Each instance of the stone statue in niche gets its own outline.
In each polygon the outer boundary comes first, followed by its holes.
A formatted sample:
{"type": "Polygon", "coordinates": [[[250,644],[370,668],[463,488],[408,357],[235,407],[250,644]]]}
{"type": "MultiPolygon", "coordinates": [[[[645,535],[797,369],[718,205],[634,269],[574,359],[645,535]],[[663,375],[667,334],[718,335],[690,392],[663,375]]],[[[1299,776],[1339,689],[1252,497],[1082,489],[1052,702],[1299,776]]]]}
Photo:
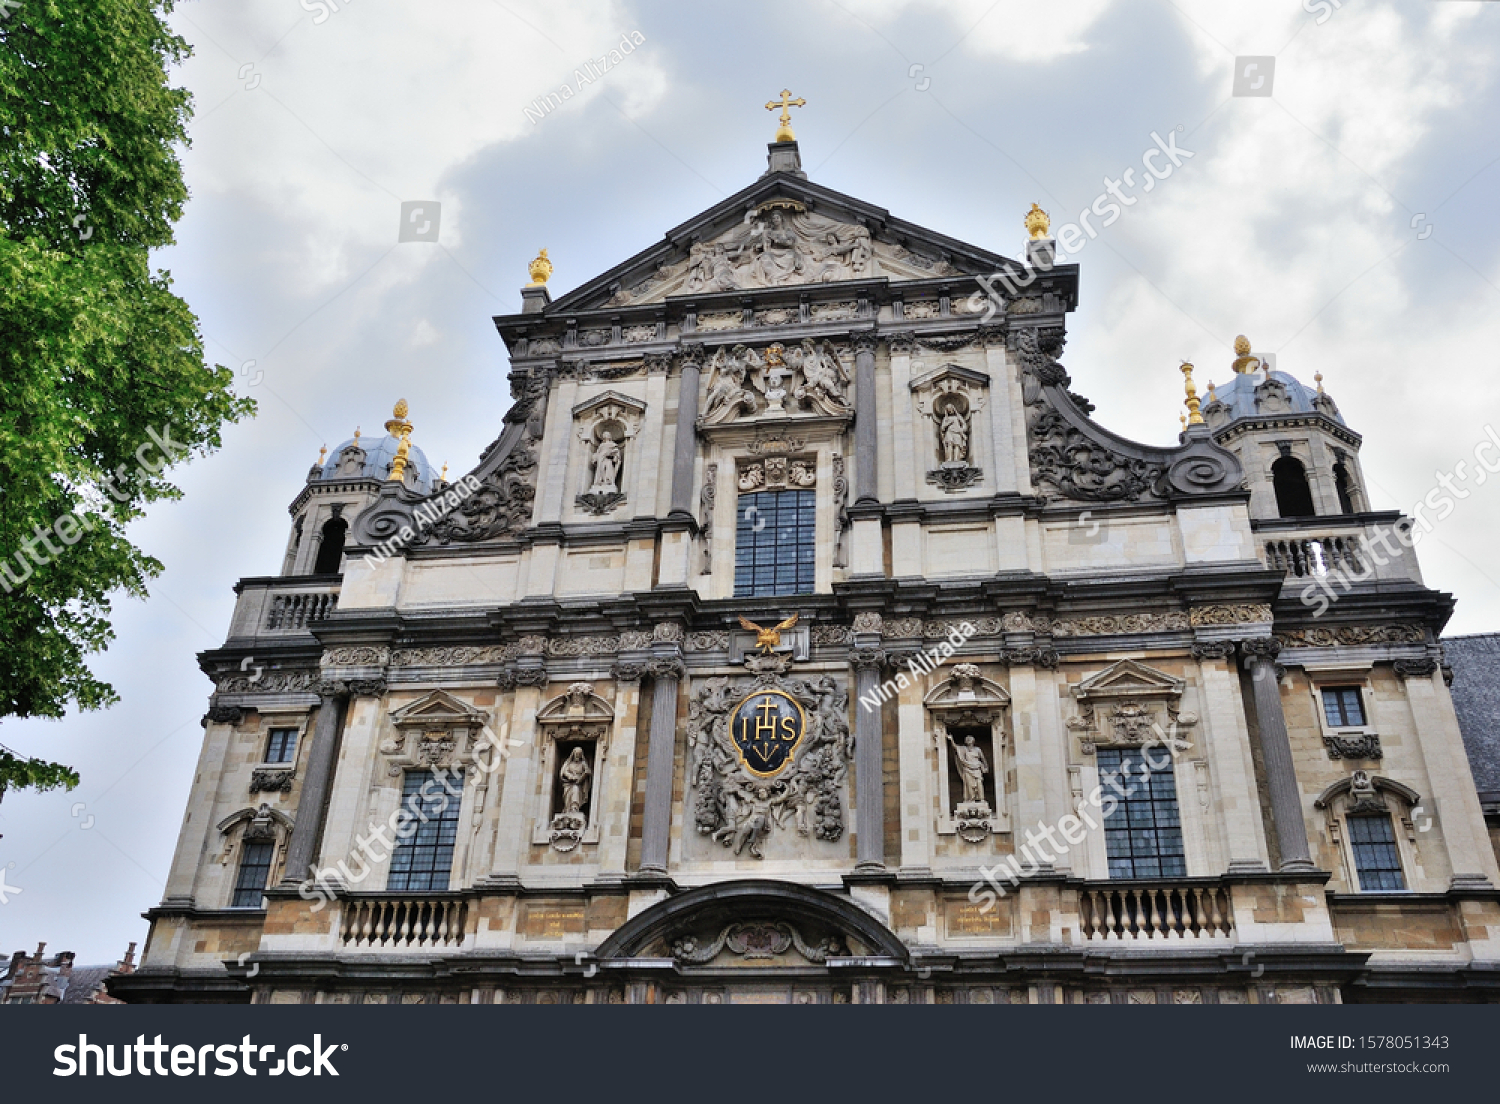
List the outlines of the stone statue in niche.
{"type": "Polygon", "coordinates": [[[585,756],[582,748],[575,747],[560,769],[559,778],[563,785],[563,812],[567,814],[580,814],[589,798],[590,784],[592,769],[585,756]]]}
{"type": "Polygon", "coordinates": [[[944,409],[939,428],[941,447],[945,464],[966,464],[969,457],[969,424],[967,415],[957,402],[950,402],[944,409]]]}
{"type": "Polygon", "coordinates": [[[972,465],[973,450],[974,415],[984,407],[988,377],[954,365],[947,365],[933,372],[925,372],[912,384],[917,410],[930,421],[934,435],[937,467],[926,474],[927,482],[949,493],[965,490],[980,480],[983,471],[972,465]]]}
{"type": "Polygon", "coordinates": [[[977,746],[975,739],[972,735],[965,737],[963,745],[958,744],[951,734],[947,737],[952,747],[955,761],[963,788],[963,803],[984,804],[983,781],[990,768],[982,749],[977,746]]]}
{"type": "Polygon", "coordinates": [[[623,458],[623,449],[609,429],[603,429],[591,459],[593,477],[590,492],[597,494],[610,494],[619,492],[619,476],[623,458]]]}

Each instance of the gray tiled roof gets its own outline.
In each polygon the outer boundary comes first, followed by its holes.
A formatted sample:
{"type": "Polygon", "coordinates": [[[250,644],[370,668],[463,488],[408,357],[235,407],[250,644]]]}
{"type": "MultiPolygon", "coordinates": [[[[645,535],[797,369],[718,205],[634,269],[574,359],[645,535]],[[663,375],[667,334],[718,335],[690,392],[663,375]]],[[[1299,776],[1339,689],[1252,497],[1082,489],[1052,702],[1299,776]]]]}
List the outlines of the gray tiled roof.
{"type": "Polygon", "coordinates": [[[1451,693],[1477,788],[1486,804],[1500,801],[1500,633],[1445,637],[1442,643],[1448,663],[1453,667],[1455,675],[1451,693]]]}
{"type": "Polygon", "coordinates": [[[63,1004],[88,1003],[103,987],[106,980],[116,969],[115,965],[74,967],[66,989],[61,1001],[63,1004]]]}

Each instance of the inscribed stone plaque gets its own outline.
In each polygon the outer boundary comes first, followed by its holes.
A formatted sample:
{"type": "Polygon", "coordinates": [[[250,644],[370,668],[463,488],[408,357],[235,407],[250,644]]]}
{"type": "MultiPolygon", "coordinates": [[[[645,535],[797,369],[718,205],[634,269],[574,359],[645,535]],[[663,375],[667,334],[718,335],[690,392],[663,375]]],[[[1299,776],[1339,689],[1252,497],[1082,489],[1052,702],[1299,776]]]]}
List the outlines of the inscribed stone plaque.
{"type": "Polygon", "coordinates": [[[945,903],[945,920],[947,933],[951,936],[1007,936],[1011,933],[1009,911],[1004,905],[997,903],[986,911],[982,911],[980,905],[966,900],[950,900],[945,903]]]}
{"type": "Polygon", "coordinates": [[[585,931],[585,914],[582,904],[551,905],[527,903],[522,923],[522,933],[527,939],[546,940],[560,940],[573,935],[582,935],[585,931]]]}

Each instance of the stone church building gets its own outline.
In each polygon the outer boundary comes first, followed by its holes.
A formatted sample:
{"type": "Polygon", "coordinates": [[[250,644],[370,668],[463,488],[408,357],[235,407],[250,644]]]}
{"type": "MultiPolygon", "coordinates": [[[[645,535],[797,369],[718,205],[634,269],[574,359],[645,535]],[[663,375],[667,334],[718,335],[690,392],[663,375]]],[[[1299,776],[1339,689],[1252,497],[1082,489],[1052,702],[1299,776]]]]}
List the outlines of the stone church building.
{"type": "Polygon", "coordinates": [[[1361,439],[1326,393],[1268,365],[1246,342],[1187,387],[1186,424],[1173,447],[1142,446],[1097,424],[1062,363],[1080,272],[1056,259],[1045,213],[1033,207],[1022,261],[950,239],[808,180],[785,127],[759,180],[555,301],[544,250],[516,313],[493,320],[509,354],[512,402],[473,469],[450,483],[413,443],[425,396],[398,404],[383,439],[346,441],[307,473],[279,574],[241,579],[226,642],[199,658],[214,687],[181,838],[140,969],[110,985],[130,1002],[393,1003],[1309,1003],[1495,999],[1500,992],[1500,876],[1458,729],[1438,640],[1454,601],[1424,585],[1410,546],[1414,521],[1371,505],[1360,470],[1361,439]]]}

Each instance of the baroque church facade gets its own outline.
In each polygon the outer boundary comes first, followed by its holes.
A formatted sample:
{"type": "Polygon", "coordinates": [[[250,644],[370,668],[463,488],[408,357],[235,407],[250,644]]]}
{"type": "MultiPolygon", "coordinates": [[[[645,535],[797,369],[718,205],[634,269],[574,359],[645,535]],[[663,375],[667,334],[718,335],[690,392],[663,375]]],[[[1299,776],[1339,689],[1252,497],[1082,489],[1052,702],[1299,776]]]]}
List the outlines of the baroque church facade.
{"type": "Polygon", "coordinates": [[[1189,418],[1175,447],[1141,446],[1098,425],[1060,362],[1079,269],[1056,263],[1044,213],[1033,207],[1021,262],[922,229],[808,180],[786,126],[759,180],[554,302],[544,250],[518,313],[494,319],[510,355],[513,403],[473,470],[451,482],[427,464],[403,401],[379,441],[349,440],[307,474],[279,575],[242,579],[226,642],[199,659],[214,688],[181,838],[140,969],[111,985],[127,1001],[305,1003],[1273,1003],[1494,998],[1500,961],[1500,876],[1459,734],[1438,641],[1453,600],[1424,586],[1409,543],[1412,521],[1368,503],[1357,459],[1361,442],[1327,394],[1267,365],[1245,341],[1201,400],[1185,365],[1189,418]]]}

